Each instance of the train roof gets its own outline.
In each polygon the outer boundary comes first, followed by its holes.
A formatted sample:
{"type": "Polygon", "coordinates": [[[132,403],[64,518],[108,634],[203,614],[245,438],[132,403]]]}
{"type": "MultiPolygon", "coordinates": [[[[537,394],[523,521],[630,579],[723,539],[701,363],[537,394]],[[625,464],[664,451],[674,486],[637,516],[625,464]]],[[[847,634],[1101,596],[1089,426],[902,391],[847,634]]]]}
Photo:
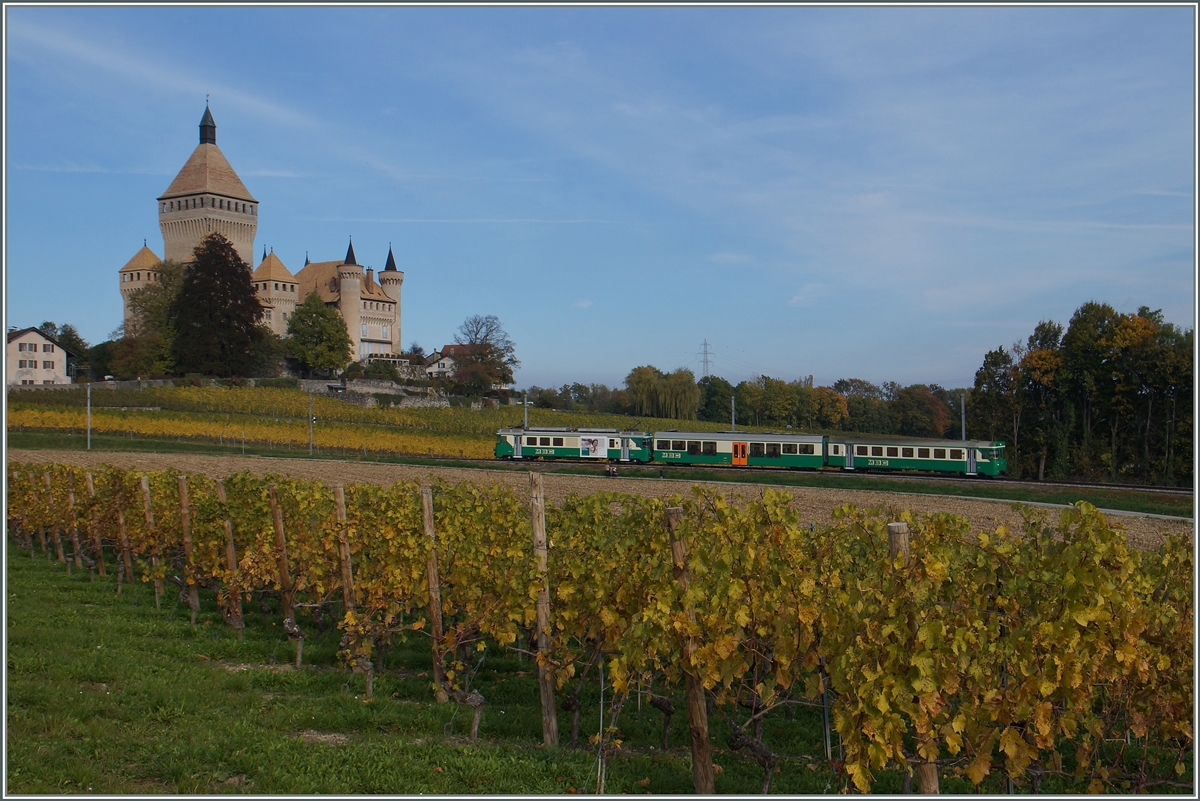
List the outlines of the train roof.
{"type": "Polygon", "coordinates": [[[738,431],[716,432],[686,432],[671,430],[654,432],[654,438],[675,439],[685,439],[731,442],[781,442],[814,443],[822,442],[824,438],[820,435],[791,434],[770,432],[761,433],[753,433],[738,431]]]}
{"type": "Polygon", "coordinates": [[[613,428],[581,428],[559,427],[539,427],[531,426],[527,428],[520,426],[501,428],[498,433],[502,435],[543,434],[611,434],[645,436],[650,436],[649,432],[638,430],[624,430],[613,428]]]}
{"type": "Polygon", "coordinates": [[[846,437],[838,436],[830,436],[830,441],[837,443],[871,445],[890,445],[930,447],[967,447],[979,449],[986,448],[1003,448],[1005,443],[1001,441],[979,440],[963,440],[929,439],[886,436],[872,437],[868,435],[846,437]]]}

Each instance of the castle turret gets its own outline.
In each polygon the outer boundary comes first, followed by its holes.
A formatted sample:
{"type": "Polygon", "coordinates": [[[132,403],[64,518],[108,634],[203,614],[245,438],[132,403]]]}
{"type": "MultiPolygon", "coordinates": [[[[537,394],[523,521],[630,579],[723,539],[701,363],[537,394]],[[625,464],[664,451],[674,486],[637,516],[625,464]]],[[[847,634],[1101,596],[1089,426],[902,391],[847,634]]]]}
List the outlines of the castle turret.
{"type": "Polygon", "coordinates": [[[361,359],[365,354],[363,347],[363,328],[361,321],[363,303],[361,293],[363,274],[362,267],[356,263],[353,247],[351,240],[345,259],[337,269],[337,279],[339,298],[339,310],[346,324],[348,333],[354,344],[355,359],[361,359]]]}
{"type": "Polygon", "coordinates": [[[190,262],[196,245],[209,233],[217,232],[232,242],[240,257],[249,265],[253,263],[253,244],[257,229],[258,204],[216,145],[216,124],[207,105],[199,127],[199,144],[162,196],[158,198],[160,227],[164,241],[166,260],[181,263],[190,262]]]}
{"type": "Polygon", "coordinates": [[[403,352],[401,334],[401,289],[404,278],[404,273],[398,270],[390,244],[389,250],[384,270],[379,273],[378,278],[379,283],[385,293],[395,301],[395,323],[391,332],[392,352],[399,353],[403,352]]]}
{"type": "Polygon", "coordinates": [[[297,280],[273,252],[267,254],[264,248],[264,259],[252,274],[252,281],[258,298],[265,308],[263,322],[278,336],[287,336],[288,322],[299,301],[297,280]]]}
{"type": "Polygon", "coordinates": [[[131,293],[161,280],[161,259],[148,248],[144,240],[144,246],[119,270],[119,285],[123,303],[124,323],[129,334],[136,333],[137,323],[129,304],[131,293]]]}

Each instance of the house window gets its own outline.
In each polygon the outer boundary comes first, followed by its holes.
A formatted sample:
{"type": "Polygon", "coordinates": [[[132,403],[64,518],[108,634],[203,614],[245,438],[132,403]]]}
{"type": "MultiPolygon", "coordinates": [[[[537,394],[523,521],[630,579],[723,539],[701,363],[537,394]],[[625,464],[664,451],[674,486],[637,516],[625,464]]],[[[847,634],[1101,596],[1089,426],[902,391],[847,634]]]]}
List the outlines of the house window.
{"type": "Polygon", "coordinates": [[[42,369],[50,370],[54,369],[55,362],[52,360],[43,360],[42,363],[42,369]]]}
{"type": "Polygon", "coordinates": [[[22,359],[18,361],[18,368],[20,369],[24,369],[26,368],[27,360],[22,359]]]}
{"type": "Polygon", "coordinates": [[[54,345],[50,344],[43,344],[42,348],[42,352],[54,352],[54,345]]]}
{"type": "Polygon", "coordinates": [[[53,385],[55,382],[52,380],[43,380],[43,385],[53,385]]]}
{"type": "Polygon", "coordinates": [[[26,349],[26,343],[19,343],[18,346],[18,351],[23,353],[26,349]]]}

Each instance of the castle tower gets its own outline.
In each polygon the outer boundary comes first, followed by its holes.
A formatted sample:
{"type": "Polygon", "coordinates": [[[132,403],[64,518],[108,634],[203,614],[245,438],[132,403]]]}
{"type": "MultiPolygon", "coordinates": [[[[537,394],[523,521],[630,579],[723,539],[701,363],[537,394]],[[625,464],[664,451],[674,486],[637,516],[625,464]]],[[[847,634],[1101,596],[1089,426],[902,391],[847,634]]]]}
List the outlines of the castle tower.
{"type": "Polygon", "coordinates": [[[263,323],[267,325],[274,333],[282,337],[287,335],[288,322],[298,302],[298,287],[297,280],[273,252],[269,253],[264,252],[263,260],[252,275],[252,282],[259,300],[265,308],[263,323]]]}
{"type": "Polygon", "coordinates": [[[136,322],[133,318],[129,303],[130,296],[136,290],[144,287],[161,279],[160,265],[162,260],[145,245],[119,270],[119,278],[120,288],[123,304],[124,323],[127,329],[135,327],[136,322]]]}
{"type": "Polygon", "coordinates": [[[384,269],[378,276],[379,283],[383,290],[395,303],[394,325],[389,333],[392,347],[391,352],[398,354],[402,352],[401,325],[401,288],[404,278],[404,272],[398,271],[391,246],[389,244],[389,251],[384,269]]]}
{"type": "Polygon", "coordinates": [[[191,261],[193,250],[200,241],[211,232],[220,233],[233,244],[239,255],[248,265],[252,264],[254,239],[256,234],[258,205],[216,145],[216,124],[207,105],[200,124],[199,144],[163,195],[159,197],[159,222],[165,245],[165,260],[183,263],[191,261]]]}
{"type": "Polygon", "coordinates": [[[364,276],[362,268],[356,261],[351,240],[344,262],[337,267],[337,280],[339,296],[339,310],[345,322],[348,333],[353,343],[354,359],[361,359],[365,354],[362,343],[363,338],[363,327],[361,323],[363,301],[361,297],[362,282],[364,276]]]}

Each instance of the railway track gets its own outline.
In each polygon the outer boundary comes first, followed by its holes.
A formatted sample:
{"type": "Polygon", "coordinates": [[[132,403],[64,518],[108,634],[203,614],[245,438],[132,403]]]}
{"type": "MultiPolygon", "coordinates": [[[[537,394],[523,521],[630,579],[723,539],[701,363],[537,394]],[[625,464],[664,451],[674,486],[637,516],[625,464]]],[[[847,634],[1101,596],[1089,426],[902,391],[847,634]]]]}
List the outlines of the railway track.
{"type": "MultiPolygon", "coordinates": [[[[772,468],[749,468],[720,465],[684,465],[664,463],[646,464],[621,464],[620,468],[647,470],[659,469],[665,474],[698,470],[736,474],[749,474],[762,475],[776,472],[782,475],[808,475],[852,478],[856,476],[899,481],[922,482],[941,482],[966,486],[999,485],[1045,489],[1062,489],[1123,490],[1184,497],[1193,496],[1193,491],[1187,488],[1140,485],[1106,484],[1075,482],[1031,481],[999,477],[968,477],[941,475],[933,473],[909,473],[854,471],[835,469],[813,471],[772,468]]],[[[523,465],[527,469],[538,469],[534,466],[587,466],[587,462],[561,459],[533,460],[457,459],[456,462],[469,462],[481,465],[523,465]]],[[[599,470],[601,461],[595,465],[599,470]]]]}

